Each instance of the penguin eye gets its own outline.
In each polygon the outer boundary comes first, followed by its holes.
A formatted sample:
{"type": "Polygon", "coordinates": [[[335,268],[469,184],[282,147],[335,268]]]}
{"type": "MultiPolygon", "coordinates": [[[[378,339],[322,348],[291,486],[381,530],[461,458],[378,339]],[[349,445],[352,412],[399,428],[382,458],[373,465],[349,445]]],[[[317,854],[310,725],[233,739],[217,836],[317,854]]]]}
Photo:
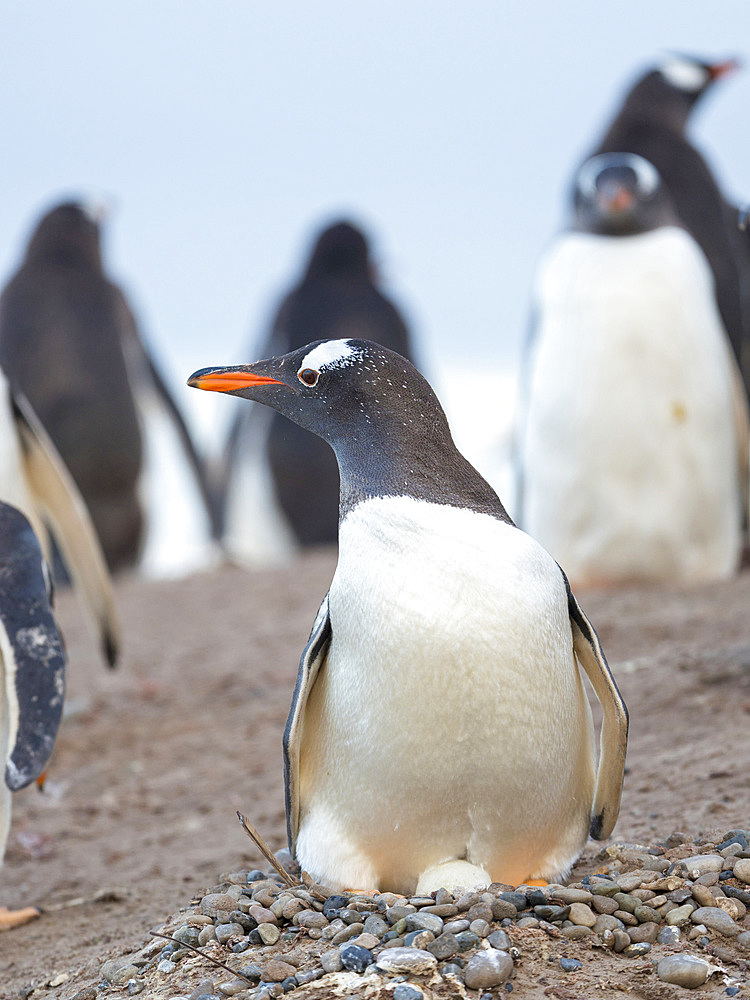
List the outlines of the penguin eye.
{"type": "Polygon", "coordinates": [[[317,384],[320,376],[320,372],[310,368],[300,369],[298,373],[299,380],[304,384],[308,386],[313,386],[317,384]]]}

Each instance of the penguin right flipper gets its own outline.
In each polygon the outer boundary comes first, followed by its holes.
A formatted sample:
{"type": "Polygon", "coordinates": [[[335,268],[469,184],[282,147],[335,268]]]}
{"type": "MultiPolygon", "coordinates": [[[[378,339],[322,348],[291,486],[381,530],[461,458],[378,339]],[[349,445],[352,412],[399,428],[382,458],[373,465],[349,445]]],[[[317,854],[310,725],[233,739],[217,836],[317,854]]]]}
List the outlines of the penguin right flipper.
{"type": "Polygon", "coordinates": [[[608,665],[595,630],[582,611],[570,588],[567,578],[563,575],[566,585],[574,651],[594,690],[603,710],[603,718],[600,737],[600,752],[590,834],[594,839],[603,840],[610,836],[619,813],[628,737],[628,711],[608,665]]]}
{"type": "Polygon", "coordinates": [[[309,639],[301,656],[292,702],[283,737],[285,796],[288,841],[291,854],[295,855],[296,841],[299,828],[299,763],[301,726],[307,701],[315,681],[327,658],[332,632],[329,610],[329,598],[327,593],[316,616],[309,639]]]}
{"type": "Polygon", "coordinates": [[[29,486],[45,521],[49,522],[75,586],[80,592],[93,622],[107,663],[113,667],[119,654],[120,630],[110,576],[88,511],[78,489],[25,397],[19,394],[13,394],[13,411],[22,448],[24,468],[29,486]]]}
{"type": "MultiPolygon", "coordinates": [[[[47,572],[39,543],[26,518],[10,505],[0,503],[0,642],[5,690],[3,694],[8,708],[7,756],[4,780],[11,792],[25,787],[42,773],[49,759],[62,716],[66,662],[63,643],[51,611],[47,572]]],[[[4,846],[0,843],[0,858],[4,846]]]]}

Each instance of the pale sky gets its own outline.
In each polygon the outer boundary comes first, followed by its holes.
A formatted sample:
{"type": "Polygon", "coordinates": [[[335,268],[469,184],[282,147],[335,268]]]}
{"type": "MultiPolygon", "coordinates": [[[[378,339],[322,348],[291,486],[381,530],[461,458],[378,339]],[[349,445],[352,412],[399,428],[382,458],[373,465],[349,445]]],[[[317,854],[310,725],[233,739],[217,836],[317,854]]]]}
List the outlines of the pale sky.
{"type": "MultiPolygon", "coordinates": [[[[297,275],[313,232],[325,221],[345,214],[362,223],[372,236],[386,287],[407,314],[425,360],[506,368],[516,360],[526,321],[535,261],[563,218],[564,194],[574,165],[596,141],[630,78],[668,48],[714,58],[744,55],[750,33],[748,0],[696,4],[677,0],[581,3],[384,0],[229,2],[222,0],[86,0],[5,0],[0,7],[4,197],[0,199],[0,278],[13,271],[34,220],[46,206],[71,194],[104,194],[115,205],[104,240],[108,269],[125,287],[171,383],[179,387],[195,368],[253,360],[251,346],[284,289],[297,275]]],[[[733,196],[750,201],[750,67],[720,83],[695,117],[693,134],[733,196]]]]}

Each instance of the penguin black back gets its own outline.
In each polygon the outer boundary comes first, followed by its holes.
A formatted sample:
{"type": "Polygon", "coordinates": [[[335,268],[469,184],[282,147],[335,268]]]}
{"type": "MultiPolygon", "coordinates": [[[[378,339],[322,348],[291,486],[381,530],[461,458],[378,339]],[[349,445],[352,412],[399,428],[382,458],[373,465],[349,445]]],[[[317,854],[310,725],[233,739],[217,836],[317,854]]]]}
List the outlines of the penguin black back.
{"type": "Polygon", "coordinates": [[[25,393],[49,434],[87,502],[111,569],[133,560],[141,530],[141,514],[135,490],[142,460],[142,440],[122,342],[135,332],[133,319],[121,292],[102,272],[98,223],[80,205],[65,202],[42,217],[31,238],[25,260],[0,297],[0,361],[14,389],[25,393]]]}
{"type": "MultiPolygon", "coordinates": [[[[282,301],[268,337],[260,352],[264,356],[283,354],[322,339],[358,338],[378,343],[406,357],[411,357],[410,341],[406,325],[395,307],[376,287],[367,241],[363,233],[349,222],[342,221],[325,228],[316,239],[301,281],[282,301]]],[[[270,423],[266,445],[266,454],[278,503],[298,542],[303,546],[335,543],[337,531],[338,470],[333,456],[325,443],[274,415],[270,423]]],[[[234,463],[240,460],[242,429],[251,418],[251,414],[239,411],[231,434],[228,461],[229,474],[234,463]]]]}

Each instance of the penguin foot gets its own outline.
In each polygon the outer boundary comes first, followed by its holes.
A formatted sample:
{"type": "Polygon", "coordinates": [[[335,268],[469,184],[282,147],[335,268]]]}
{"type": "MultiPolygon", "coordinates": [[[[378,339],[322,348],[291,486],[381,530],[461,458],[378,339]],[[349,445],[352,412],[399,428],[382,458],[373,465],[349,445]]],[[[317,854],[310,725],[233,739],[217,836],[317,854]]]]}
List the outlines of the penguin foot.
{"type": "Polygon", "coordinates": [[[492,878],[485,870],[465,860],[453,859],[428,867],[419,877],[415,891],[417,895],[429,895],[441,887],[451,891],[458,889],[471,889],[477,887],[485,888],[491,884],[492,878]]]}
{"type": "Polygon", "coordinates": [[[550,884],[549,882],[543,879],[527,879],[523,884],[532,887],[544,887],[550,884]]]}
{"type": "Polygon", "coordinates": [[[12,929],[27,923],[41,915],[40,911],[34,907],[28,907],[18,910],[8,910],[7,907],[0,907],[0,932],[12,929]]]}

